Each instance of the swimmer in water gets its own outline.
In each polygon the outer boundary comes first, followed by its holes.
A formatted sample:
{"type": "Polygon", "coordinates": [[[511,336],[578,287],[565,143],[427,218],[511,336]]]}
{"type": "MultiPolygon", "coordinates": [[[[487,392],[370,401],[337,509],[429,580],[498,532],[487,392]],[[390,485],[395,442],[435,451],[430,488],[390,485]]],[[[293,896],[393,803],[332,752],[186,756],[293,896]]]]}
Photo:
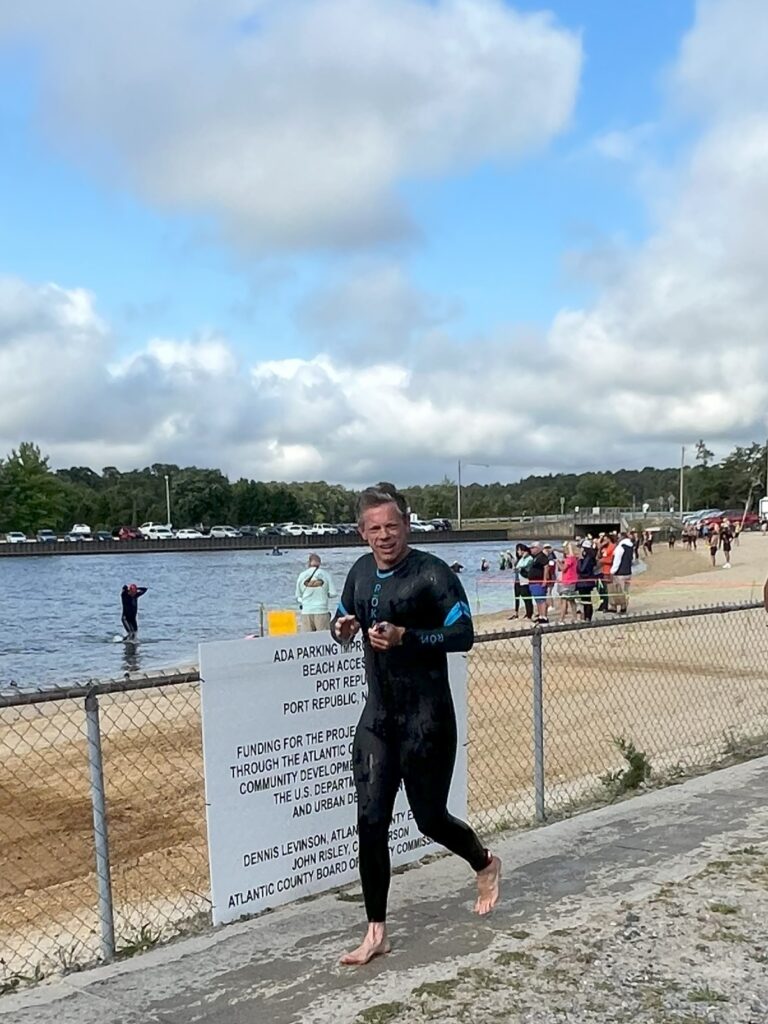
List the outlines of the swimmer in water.
{"type": "Polygon", "coordinates": [[[372,550],[350,569],[330,632],[337,643],[348,644],[358,632],[362,634],[368,697],[355,733],[352,761],[358,808],[359,864],[368,928],[361,945],[341,958],[342,965],[362,965],[390,951],[386,925],[387,899],[390,881],[389,831],[396,794],[402,780],[419,831],[464,859],[475,873],[477,889],[475,913],[487,915],[499,900],[501,861],[486,848],[469,825],[450,814],[446,806],[456,756],[457,730],[448,677],[447,652],[470,650],[474,640],[471,613],[463,587],[448,565],[432,554],[408,547],[409,526],[406,501],[390,483],[363,490],[358,503],[359,531],[372,550]]]}
{"type": "Polygon", "coordinates": [[[121,593],[122,613],[121,621],[126,633],[125,639],[128,641],[135,640],[138,630],[137,618],[138,604],[138,599],[146,593],[148,588],[144,587],[139,587],[134,583],[127,585],[123,585],[121,593]]]}

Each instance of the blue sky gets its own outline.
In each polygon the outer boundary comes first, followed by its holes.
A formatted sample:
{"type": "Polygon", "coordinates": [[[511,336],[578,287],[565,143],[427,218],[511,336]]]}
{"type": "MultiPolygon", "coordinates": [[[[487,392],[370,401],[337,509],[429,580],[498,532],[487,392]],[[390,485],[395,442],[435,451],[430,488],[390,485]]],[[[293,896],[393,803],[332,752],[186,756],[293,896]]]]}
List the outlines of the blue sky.
{"type": "MultiPolygon", "coordinates": [[[[206,35],[173,1],[156,25],[153,5],[139,2],[128,38],[85,5],[77,33],[51,2],[26,21],[0,18],[0,273],[38,294],[50,282],[68,294],[86,290],[108,384],[146,371],[148,362],[175,376],[184,361],[222,375],[238,363],[237,399],[252,385],[272,414],[270,429],[246,416],[238,429],[254,431],[253,445],[240,454],[243,470],[254,472],[267,460],[274,475],[341,473],[342,463],[312,457],[312,426],[280,435],[280,381],[311,389],[323,359],[397,363],[412,381],[436,353],[506,344],[511,368],[523,357],[560,358],[557,327],[565,310],[583,311],[581,324],[614,295],[625,258],[635,274],[647,247],[663,243],[707,129],[685,108],[718,30],[718,18],[756,6],[746,0],[645,0],[501,4],[501,0],[397,0],[387,9],[381,0],[256,0],[251,4],[225,0],[220,15],[204,14],[206,35]],[[372,43],[371,68],[357,61],[356,24],[376,17],[402,68],[391,68],[372,43]],[[440,64],[440,32],[451,45],[472,35],[477,15],[493,26],[452,63],[440,64]],[[437,74],[428,75],[417,66],[434,33],[437,74]],[[250,7],[254,13],[244,51],[234,14],[250,7]],[[209,91],[203,66],[196,69],[186,52],[212,61],[209,91]],[[171,340],[173,349],[152,350],[153,339],[171,340]],[[466,61],[467,88],[455,70],[466,61]],[[243,152],[242,179],[237,176],[238,146],[243,152]],[[232,73],[225,49],[234,44],[232,73]],[[474,94],[474,78],[489,78],[474,94]]],[[[446,443],[446,424],[434,422],[422,448],[402,455],[410,475],[429,474],[456,456],[501,458],[496,442],[446,443]]],[[[549,423],[528,421],[506,423],[506,446],[524,430],[532,440],[519,470],[559,468],[563,448],[549,423]]],[[[617,447],[601,454],[605,461],[649,462],[673,446],[674,424],[660,436],[623,426],[617,447]]],[[[107,454],[113,441],[77,429],[70,414],[43,439],[59,458],[107,454]]],[[[189,457],[183,425],[158,422],[127,459],[163,454],[189,457]]],[[[324,365],[351,439],[365,434],[343,383],[324,365]]],[[[718,415],[709,429],[724,444],[751,426],[718,415]]],[[[204,454],[234,469],[225,428],[204,454]]],[[[370,452],[360,452],[355,472],[368,473],[380,464],[370,452]]],[[[27,432],[41,420],[19,418],[17,430],[27,432]]],[[[5,423],[0,437],[17,441],[13,423],[5,423]]],[[[409,394],[415,425],[420,423],[417,394],[409,394]]],[[[281,416],[295,425],[294,409],[285,401],[281,416]]]]}
{"type": "MultiPolygon", "coordinates": [[[[399,188],[422,235],[402,256],[417,285],[459,302],[467,330],[486,329],[499,320],[545,325],[561,306],[583,298],[586,290],[563,271],[562,251],[593,243],[603,237],[641,238],[646,229],[645,211],[627,169],[606,166],[589,149],[594,136],[656,120],[663,100],[662,73],[675,54],[682,32],[690,26],[694,7],[686,0],[650,0],[621,4],[593,2],[515,3],[517,10],[551,10],[561,24],[581,34],[586,55],[573,125],[539,153],[509,167],[487,165],[435,181],[404,181],[399,188]]],[[[77,166],[41,136],[39,120],[41,62],[32,48],[17,46],[6,51],[0,82],[1,129],[5,157],[0,168],[0,219],[2,223],[2,270],[32,279],[86,287],[97,295],[98,307],[130,345],[146,333],[189,334],[207,327],[225,331],[249,353],[268,355],[275,335],[302,354],[311,347],[292,324],[292,307],[303,288],[322,279],[333,258],[311,254],[286,261],[281,272],[297,276],[293,283],[283,280],[275,310],[271,301],[245,323],[243,309],[252,293],[252,277],[260,278],[259,261],[233,253],[218,242],[202,213],[191,217],[159,210],[77,166]]]]}

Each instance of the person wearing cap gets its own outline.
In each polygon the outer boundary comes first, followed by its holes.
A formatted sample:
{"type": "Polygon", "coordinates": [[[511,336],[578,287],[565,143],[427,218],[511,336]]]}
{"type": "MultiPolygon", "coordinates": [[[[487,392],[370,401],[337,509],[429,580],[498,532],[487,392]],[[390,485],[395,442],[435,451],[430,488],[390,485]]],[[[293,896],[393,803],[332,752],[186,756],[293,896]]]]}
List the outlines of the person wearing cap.
{"type": "Polygon", "coordinates": [[[125,640],[134,640],[138,631],[137,617],[138,605],[138,599],[147,592],[147,587],[139,587],[134,583],[127,585],[123,585],[121,593],[122,613],[121,621],[126,633],[125,640]]]}

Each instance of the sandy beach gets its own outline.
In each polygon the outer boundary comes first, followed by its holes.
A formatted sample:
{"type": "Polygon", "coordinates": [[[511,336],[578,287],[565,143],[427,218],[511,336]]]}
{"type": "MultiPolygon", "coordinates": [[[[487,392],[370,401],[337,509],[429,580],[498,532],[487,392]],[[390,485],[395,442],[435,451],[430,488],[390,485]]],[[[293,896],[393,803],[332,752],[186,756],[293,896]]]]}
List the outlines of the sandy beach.
{"type": "MultiPolygon", "coordinates": [[[[545,757],[548,813],[560,813],[594,795],[601,776],[622,766],[614,741],[620,735],[635,743],[660,775],[710,763],[748,738],[768,734],[768,633],[765,612],[761,610],[651,622],[620,621],[614,627],[543,635],[545,757]]],[[[0,712],[0,755],[4,768],[0,789],[0,945],[9,968],[28,971],[39,962],[48,970],[92,959],[98,950],[92,830],[82,703],[63,702],[0,712]]],[[[116,695],[100,699],[118,940],[128,944],[148,925],[154,934],[172,935],[188,917],[207,908],[208,880],[198,691],[190,685],[116,695]]],[[[477,644],[469,657],[469,808],[472,819],[484,832],[529,822],[533,814],[533,773],[531,639],[515,637],[477,644]]],[[[750,533],[733,552],[732,569],[711,568],[708,553],[657,548],[645,572],[633,581],[630,611],[648,611],[758,600],[768,571],[768,539],[750,533]]],[[[478,616],[477,632],[517,631],[527,624],[502,614],[478,616]]]]}

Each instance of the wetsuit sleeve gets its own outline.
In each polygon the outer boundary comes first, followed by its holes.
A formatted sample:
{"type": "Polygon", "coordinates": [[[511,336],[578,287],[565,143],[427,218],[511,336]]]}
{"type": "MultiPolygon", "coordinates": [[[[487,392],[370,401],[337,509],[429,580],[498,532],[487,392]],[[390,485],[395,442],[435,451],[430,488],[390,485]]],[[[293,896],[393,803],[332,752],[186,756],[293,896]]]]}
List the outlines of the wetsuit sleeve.
{"type": "Polygon", "coordinates": [[[142,596],[146,593],[148,588],[146,587],[139,587],[137,590],[136,596],[137,598],[142,596]]]}
{"type": "Polygon", "coordinates": [[[354,603],[355,589],[355,572],[354,567],[347,576],[339,603],[336,610],[331,619],[330,630],[333,640],[338,643],[340,642],[335,634],[335,623],[339,617],[350,614],[355,615],[354,603]]]}
{"type": "Polygon", "coordinates": [[[443,621],[440,627],[429,629],[407,628],[403,636],[403,646],[449,652],[469,651],[474,644],[474,632],[470,607],[463,586],[456,575],[447,566],[436,573],[433,585],[433,595],[437,609],[443,621]]]}

